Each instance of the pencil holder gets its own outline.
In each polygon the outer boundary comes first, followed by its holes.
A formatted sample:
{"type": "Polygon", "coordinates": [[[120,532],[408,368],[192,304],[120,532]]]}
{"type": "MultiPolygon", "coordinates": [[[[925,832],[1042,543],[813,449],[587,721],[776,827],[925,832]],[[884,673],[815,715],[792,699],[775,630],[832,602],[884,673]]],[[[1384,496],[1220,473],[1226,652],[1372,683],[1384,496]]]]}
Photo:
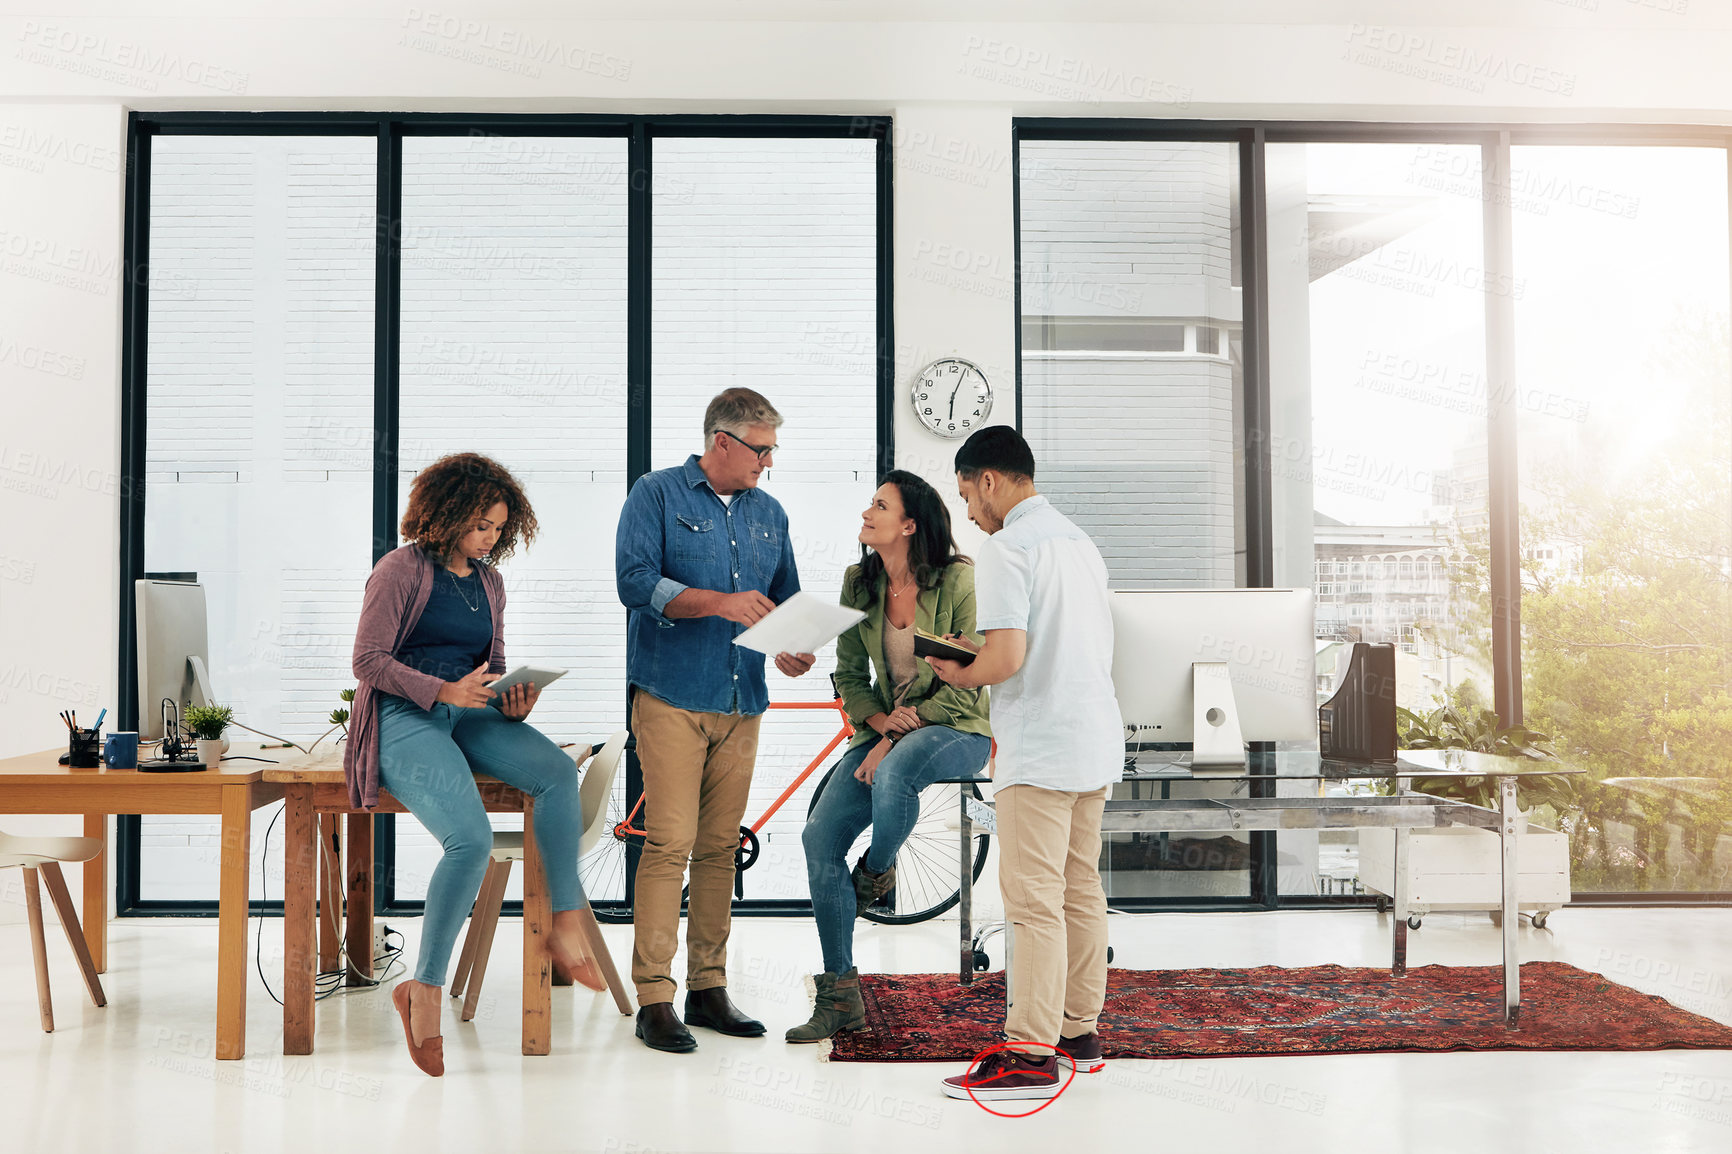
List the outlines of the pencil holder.
{"type": "Polygon", "coordinates": [[[101,753],[102,741],[100,731],[95,729],[76,729],[71,732],[69,744],[68,768],[98,768],[101,764],[101,753]]]}

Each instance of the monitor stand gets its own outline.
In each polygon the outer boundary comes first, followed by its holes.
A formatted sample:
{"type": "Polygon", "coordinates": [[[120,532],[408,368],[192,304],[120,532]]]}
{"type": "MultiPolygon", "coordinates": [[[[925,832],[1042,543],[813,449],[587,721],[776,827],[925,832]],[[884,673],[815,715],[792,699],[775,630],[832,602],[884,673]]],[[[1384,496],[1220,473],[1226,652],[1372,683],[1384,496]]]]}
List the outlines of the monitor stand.
{"type": "Polygon", "coordinates": [[[1191,764],[1193,773],[1244,773],[1247,765],[1246,752],[1227,663],[1221,662],[1193,662],[1193,749],[1191,764]]]}

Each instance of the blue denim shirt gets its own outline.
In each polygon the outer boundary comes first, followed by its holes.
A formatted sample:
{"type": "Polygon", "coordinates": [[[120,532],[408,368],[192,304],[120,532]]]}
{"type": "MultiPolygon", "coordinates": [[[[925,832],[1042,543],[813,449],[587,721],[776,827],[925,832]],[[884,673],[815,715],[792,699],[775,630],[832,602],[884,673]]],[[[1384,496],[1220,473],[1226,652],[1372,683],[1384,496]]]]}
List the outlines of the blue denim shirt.
{"type": "Polygon", "coordinates": [[[627,673],[628,682],[681,709],[752,716],[767,711],[768,701],[763,655],[731,643],[746,628],[719,616],[670,620],[663,614],[668,603],[689,587],[729,593],[756,590],[779,604],[800,589],[785,512],[775,498],[755,488],[738,490],[726,506],[712,488],[693,454],[683,466],[647,473],[632,487],[621,515],[616,538],[616,580],[620,601],[629,609],[627,673]]]}

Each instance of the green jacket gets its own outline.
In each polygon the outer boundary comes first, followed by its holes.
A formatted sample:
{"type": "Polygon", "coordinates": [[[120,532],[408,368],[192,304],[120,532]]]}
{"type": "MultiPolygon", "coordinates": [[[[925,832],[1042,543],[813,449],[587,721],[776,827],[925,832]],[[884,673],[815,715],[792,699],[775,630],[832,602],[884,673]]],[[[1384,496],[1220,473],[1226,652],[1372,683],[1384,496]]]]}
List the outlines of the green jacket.
{"type": "MultiPolygon", "coordinates": [[[[892,711],[892,684],[884,657],[883,634],[886,599],[885,577],[879,576],[876,599],[869,609],[854,584],[859,566],[850,566],[844,577],[841,604],[866,611],[867,617],[838,637],[835,679],[848,716],[858,731],[851,744],[856,746],[879,736],[865,722],[866,717],[892,711]]],[[[963,732],[990,736],[988,695],[985,689],[961,690],[941,682],[924,659],[917,659],[917,676],[904,701],[927,723],[945,725],[963,732]]],[[[975,629],[974,567],[969,563],[954,563],[945,570],[937,587],[922,590],[917,599],[915,622],[919,628],[938,635],[962,633],[979,642],[975,629]]]]}

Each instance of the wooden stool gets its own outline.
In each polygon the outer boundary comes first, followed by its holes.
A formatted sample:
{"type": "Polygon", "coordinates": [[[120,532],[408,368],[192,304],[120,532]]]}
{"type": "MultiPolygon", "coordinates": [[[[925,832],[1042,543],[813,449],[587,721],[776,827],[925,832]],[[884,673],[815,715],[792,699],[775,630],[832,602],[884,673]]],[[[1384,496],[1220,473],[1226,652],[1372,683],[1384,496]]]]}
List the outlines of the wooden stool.
{"type": "Polygon", "coordinates": [[[80,967],[89,995],[96,1007],[106,1006],[106,999],[83,931],[60,870],[60,861],[86,862],[102,853],[102,839],[83,837],[16,837],[0,833],[0,868],[21,867],[25,885],[26,906],[32,939],[41,1028],[48,1033],[54,1029],[38,873],[45,882],[68,940],[80,967]]]}

